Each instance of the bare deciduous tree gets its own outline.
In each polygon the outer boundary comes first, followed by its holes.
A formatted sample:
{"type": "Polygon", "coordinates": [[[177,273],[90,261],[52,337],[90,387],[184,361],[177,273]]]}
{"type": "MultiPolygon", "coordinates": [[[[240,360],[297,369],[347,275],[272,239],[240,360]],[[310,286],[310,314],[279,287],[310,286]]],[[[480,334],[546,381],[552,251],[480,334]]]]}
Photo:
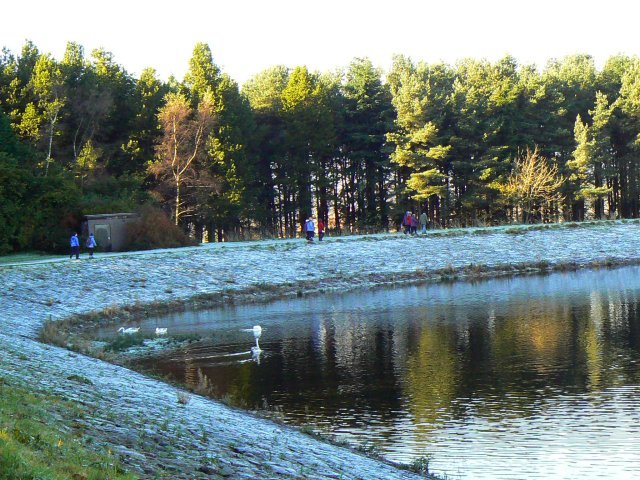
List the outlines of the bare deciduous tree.
{"type": "Polygon", "coordinates": [[[215,122],[214,113],[214,104],[212,95],[204,95],[195,111],[190,106],[184,95],[177,93],[170,93],[167,97],[167,102],[158,115],[163,134],[156,148],[156,161],[150,165],[149,170],[159,178],[171,182],[174,198],[173,205],[175,225],[178,225],[181,218],[189,213],[193,208],[183,196],[183,187],[188,184],[196,184],[200,175],[198,162],[206,157],[205,142],[215,122]]]}

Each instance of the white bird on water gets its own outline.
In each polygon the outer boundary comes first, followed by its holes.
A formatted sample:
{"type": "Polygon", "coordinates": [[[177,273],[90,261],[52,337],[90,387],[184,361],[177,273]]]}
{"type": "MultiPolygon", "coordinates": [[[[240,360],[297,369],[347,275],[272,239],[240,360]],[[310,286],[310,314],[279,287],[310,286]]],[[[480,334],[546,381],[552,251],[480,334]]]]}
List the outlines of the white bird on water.
{"type": "Polygon", "coordinates": [[[125,329],[124,327],[120,327],[118,330],[119,333],[126,334],[133,334],[139,332],[140,328],[141,327],[130,327],[125,329]]]}
{"type": "Polygon", "coordinates": [[[262,333],[262,329],[261,326],[257,325],[255,326],[254,326],[252,330],[254,337],[256,341],[256,346],[251,349],[254,353],[262,351],[261,350],[258,341],[262,333]]]}
{"type": "Polygon", "coordinates": [[[165,335],[167,334],[167,328],[156,327],[155,332],[156,336],[165,335]]]}

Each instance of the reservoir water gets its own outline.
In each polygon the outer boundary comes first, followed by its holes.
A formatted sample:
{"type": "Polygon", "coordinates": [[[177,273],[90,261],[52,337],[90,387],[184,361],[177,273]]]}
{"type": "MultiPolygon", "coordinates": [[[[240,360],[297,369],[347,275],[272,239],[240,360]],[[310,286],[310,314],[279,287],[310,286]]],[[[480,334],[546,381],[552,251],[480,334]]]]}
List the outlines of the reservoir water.
{"type": "Polygon", "coordinates": [[[378,453],[391,460],[408,463],[427,454],[433,472],[464,479],[640,479],[640,268],[626,268],[410,287],[335,294],[199,312],[187,312],[141,322],[142,331],[153,332],[156,327],[167,328],[169,335],[197,333],[205,338],[181,350],[139,360],[139,365],[244,408],[269,410],[286,422],[307,427],[378,453]],[[250,329],[254,324],[262,327],[259,358],[250,354],[255,341],[250,329]]]}

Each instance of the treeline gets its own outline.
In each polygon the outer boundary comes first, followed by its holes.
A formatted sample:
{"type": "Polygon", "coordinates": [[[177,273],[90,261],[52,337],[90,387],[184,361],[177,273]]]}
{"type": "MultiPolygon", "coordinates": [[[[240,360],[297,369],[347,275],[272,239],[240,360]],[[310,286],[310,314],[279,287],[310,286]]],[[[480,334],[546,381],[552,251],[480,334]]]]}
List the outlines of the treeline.
{"type": "Polygon", "coordinates": [[[636,57],[615,56],[599,71],[587,54],[550,61],[542,71],[508,57],[496,62],[468,59],[454,65],[417,63],[398,55],[386,75],[366,59],[355,59],[344,72],[314,73],[303,67],[276,66],[254,76],[241,87],[216,65],[207,44],[196,44],[185,79],[161,81],[151,68],[135,79],[104,50],[94,50],[88,57],[81,46],[70,42],[60,62],[28,41],[18,55],[4,49],[0,61],[0,250],[50,249],[60,245],[84,214],[133,211],[146,204],[161,206],[178,226],[198,239],[219,240],[253,236],[295,236],[308,215],[321,216],[335,231],[371,231],[396,227],[405,210],[426,211],[435,226],[639,216],[640,61],[636,57]]]}

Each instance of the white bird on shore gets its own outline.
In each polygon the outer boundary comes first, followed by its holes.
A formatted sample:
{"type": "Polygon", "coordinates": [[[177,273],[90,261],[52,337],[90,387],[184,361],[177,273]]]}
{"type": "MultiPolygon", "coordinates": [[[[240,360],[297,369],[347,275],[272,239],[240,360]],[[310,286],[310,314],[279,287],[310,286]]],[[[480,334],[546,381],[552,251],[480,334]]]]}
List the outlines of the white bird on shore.
{"type": "Polygon", "coordinates": [[[156,327],[155,332],[155,334],[159,336],[162,335],[166,335],[167,333],[167,328],[156,327]]]}
{"type": "Polygon", "coordinates": [[[133,334],[139,332],[140,328],[141,327],[130,327],[125,329],[124,327],[120,327],[118,330],[119,333],[126,334],[133,334]]]}

